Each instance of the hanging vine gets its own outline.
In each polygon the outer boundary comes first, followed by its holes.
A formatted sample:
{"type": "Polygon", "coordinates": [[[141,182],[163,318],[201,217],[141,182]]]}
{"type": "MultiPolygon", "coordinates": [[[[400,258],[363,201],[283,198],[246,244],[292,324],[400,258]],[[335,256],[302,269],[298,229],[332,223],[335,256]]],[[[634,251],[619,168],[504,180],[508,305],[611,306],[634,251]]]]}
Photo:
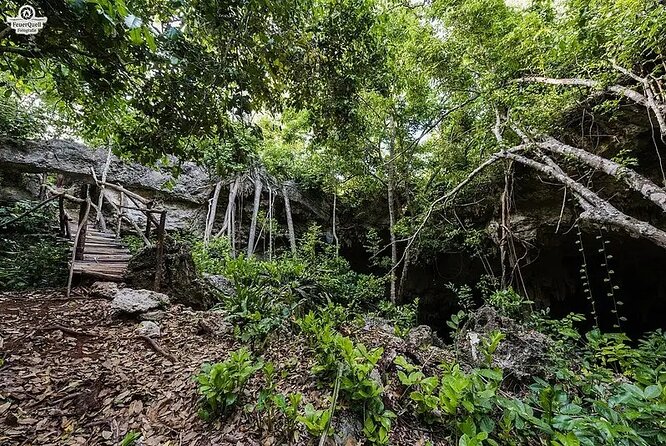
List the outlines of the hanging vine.
{"type": "Polygon", "coordinates": [[[610,266],[610,261],[614,257],[610,254],[609,254],[606,246],[611,242],[603,237],[603,230],[606,230],[606,227],[602,227],[599,231],[599,235],[595,238],[601,242],[601,247],[598,251],[603,254],[604,260],[601,267],[606,269],[606,277],[604,278],[604,282],[608,288],[606,295],[612,300],[613,306],[611,313],[615,316],[615,321],[612,327],[618,329],[621,327],[621,322],[625,322],[627,319],[619,314],[618,307],[625,304],[621,301],[617,300],[615,292],[619,290],[619,286],[614,284],[613,277],[615,272],[610,266]]]}
{"type": "Polygon", "coordinates": [[[591,303],[592,313],[595,323],[595,327],[599,328],[599,323],[595,300],[592,293],[587,261],[584,249],[582,234],[579,224],[577,222],[575,226],[578,239],[575,243],[579,246],[578,250],[581,254],[582,260],[582,264],[580,270],[579,269],[581,279],[583,283],[584,291],[587,300],[591,303]]]}

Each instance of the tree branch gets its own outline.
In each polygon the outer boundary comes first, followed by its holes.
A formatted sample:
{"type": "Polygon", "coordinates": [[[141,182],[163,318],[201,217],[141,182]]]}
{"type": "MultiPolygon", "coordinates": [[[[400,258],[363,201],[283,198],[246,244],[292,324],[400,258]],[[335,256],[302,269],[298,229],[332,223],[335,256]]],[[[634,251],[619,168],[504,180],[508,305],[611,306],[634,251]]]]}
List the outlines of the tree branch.
{"type": "Polygon", "coordinates": [[[665,249],[666,249],[666,232],[653,226],[646,222],[641,221],[625,214],[580,183],[571,178],[560,169],[553,166],[544,164],[510,151],[503,151],[495,154],[495,158],[504,158],[511,159],[545,174],[558,181],[572,190],[580,197],[579,202],[584,211],[580,214],[580,218],[599,224],[607,224],[621,228],[631,235],[638,238],[644,238],[665,249]]]}
{"type": "Polygon", "coordinates": [[[39,49],[31,49],[19,47],[0,46],[0,53],[8,53],[17,54],[29,58],[37,58],[42,57],[42,51],[39,49]]]}
{"type": "MultiPolygon", "coordinates": [[[[521,83],[539,83],[553,85],[572,85],[583,86],[593,88],[604,88],[603,84],[597,81],[591,79],[573,78],[554,78],[535,76],[517,78],[513,81],[521,83]]],[[[626,97],[640,105],[647,106],[648,101],[646,96],[630,88],[619,85],[612,85],[605,87],[607,90],[626,97]]]]}
{"type": "Polygon", "coordinates": [[[599,156],[585,150],[567,145],[551,137],[546,137],[544,142],[536,143],[537,147],[564,156],[573,158],[595,169],[603,172],[625,183],[633,190],[639,193],[666,212],[666,191],[658,186],[650,180],[631,169],[623,166],[611,160],[599,156]]]}

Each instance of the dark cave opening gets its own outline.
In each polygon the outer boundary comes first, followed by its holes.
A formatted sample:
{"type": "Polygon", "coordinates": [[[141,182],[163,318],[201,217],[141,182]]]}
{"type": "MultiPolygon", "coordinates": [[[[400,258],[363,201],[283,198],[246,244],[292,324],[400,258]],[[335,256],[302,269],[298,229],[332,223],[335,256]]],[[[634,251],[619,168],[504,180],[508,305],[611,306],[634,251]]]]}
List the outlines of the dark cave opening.
{"type": "MultiPolygon", "coordinates": [[[[584,229],[580,238],[574,230],[552,237],[532,255],[529,263],[521,268],[522,281],[516,280],[514,287],[518,293],[533,301],[535,310],[549,308],[551,317],[560,318],[570,313],[581,313],[587,320],[579,325],[581,333],[595,327],[592,303],[594,304],[599,326],[604,332],[623,331],[634,340],[646,333],[666,326],[666,251],[644,240],[634,239],[618,233],[584,229]]],[[[418,322],[432,327],[445,339],[450,335],[446,322],[460,308],[456,294],[448,287],[449,283],[472,286],[476,305],[482,302],[480,290],[473,287],[488,273],[480,260],[463,253],[440,255],[426,265],[413,266],[409,276],[407,292],[409,299],[420,297],[418,322]]]]}
{"type": "Polygon", "coordinates": [[[522,270],[528,294],[540,307],[549,306],[553,318],[560,318],[571,312],[584,314],[587,319],[582,329],[589,329],[594,326],[593,303],[597,315],[599,326],[603,331],[623,331],[634,339],[647,332],[666,327],[666,268],[666,251],[646,241],[627,237],[621,234],[598,231],[584,231],[579,239],[575,230],[558,238],[558,244],[542,248],[537,259],[522,270]]]}

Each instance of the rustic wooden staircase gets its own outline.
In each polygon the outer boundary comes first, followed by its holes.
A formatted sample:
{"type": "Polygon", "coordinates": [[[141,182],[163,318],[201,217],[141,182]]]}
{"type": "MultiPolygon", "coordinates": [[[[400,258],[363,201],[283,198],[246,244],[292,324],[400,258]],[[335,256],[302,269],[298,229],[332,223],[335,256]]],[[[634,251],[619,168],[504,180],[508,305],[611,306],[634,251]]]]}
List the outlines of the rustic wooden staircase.
{"type": "MultiPolygon", "coordinates": [[[[123,281],[131,255],[129,250],[115,234],[105,231],[98,230],[93,226],[88,223],[85,233],[85,239],[83,257],[80,259],[74,259],[73,264],[73,273],[78,275],[91,277],[104,280],[121,282],[119,281],[123,281]]],[[[70,223],[70,232],[75,233],[78,228],[78,224],[75,225],[70,223]]],[[[74,240],[69,240],[73,250],[75,249],[74,240]]]]}
{"type": "Polygon", "coordinates": [[[163,257],[166,220],[166,211],[162,209],[154,209],[152,200],[147,199],[118,185],[98,180],[93,170],[93,176],[99,199],[96,206],[91,199],[91,185],[83,184],[80,199],[60,193],[60,222],[61,232],[69,238],[71,247],[71,258],[67,294],[71,291],[72,279],[74,275],[119,282],[124,280],[131,255],[129,250],[120,237],[121,228],[123,221],[129,224],[143,241],[145,246],[156,246],[156,268],[154,288],[159,290],[163,268],[163,257]],[[117,222],[115,233],[108,230],[102,210],[106,202],[115,213],[117,222]],[[64,198],[80,204],[78,219],[70,218],[64,208],[64,198]],[[145,216],[145,229],[141,229],[135,220],[129,217],[125,212],[129,209],[140,212],[145,216]],[[108,195],[106,189],[115,189],[119,194],[119,201],[108,195]],[[95,208],[96,216],[95,220],[89,219],[91,208],[95,208]],[[157,240],[151,242],[151,233],[154,226],[157,240]]]}

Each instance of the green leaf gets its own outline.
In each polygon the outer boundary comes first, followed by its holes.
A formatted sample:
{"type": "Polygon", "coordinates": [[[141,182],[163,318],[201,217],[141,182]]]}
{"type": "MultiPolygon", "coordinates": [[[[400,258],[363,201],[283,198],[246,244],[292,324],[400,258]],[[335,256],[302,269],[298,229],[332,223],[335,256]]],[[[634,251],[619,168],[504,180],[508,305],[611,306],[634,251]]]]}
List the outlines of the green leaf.
{"type": "Polygon", "coordinates": [[[648,399],[652,399],[656,398],[660,396],[662,392],[661,388],[657,385],[651,385],[647,387],[643,390],[644,397],[648,399]]]}

